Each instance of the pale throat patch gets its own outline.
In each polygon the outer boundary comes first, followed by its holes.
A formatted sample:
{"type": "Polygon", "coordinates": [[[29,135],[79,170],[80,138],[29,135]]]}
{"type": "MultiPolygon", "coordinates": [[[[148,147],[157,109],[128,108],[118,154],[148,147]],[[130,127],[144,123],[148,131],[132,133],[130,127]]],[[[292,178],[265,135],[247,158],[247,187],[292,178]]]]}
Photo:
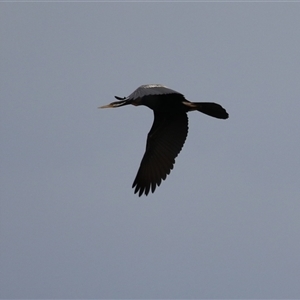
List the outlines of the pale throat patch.
{"type": "Polygon", "coordinates": [[[190,102],[182,101],[183,104],[191,108],[191,110],[197,110],[197,106],[194,104],[190,102]]]}

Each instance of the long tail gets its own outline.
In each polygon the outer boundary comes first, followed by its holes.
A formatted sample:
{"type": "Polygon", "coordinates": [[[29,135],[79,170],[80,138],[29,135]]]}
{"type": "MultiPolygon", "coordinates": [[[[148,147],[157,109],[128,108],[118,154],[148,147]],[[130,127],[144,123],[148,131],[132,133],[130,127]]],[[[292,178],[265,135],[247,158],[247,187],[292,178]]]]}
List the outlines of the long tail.
{"type": "Polygon", "coordinates": [[[209,102],[185,102],[184,104],[190,107],[192,111],[193,110],[198,110],[198,111],[213,117],[221,119],[227,119],[229,116],[225,109],[220,105],[215,103],[209,102]]]}

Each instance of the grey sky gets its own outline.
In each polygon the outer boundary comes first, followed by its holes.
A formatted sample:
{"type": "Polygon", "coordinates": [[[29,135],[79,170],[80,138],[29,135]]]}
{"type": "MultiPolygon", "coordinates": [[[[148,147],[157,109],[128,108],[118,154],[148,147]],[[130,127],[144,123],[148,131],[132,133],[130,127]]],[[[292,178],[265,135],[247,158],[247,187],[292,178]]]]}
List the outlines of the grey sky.
{"type": "Polygon", "coordinates": [[[0,3],[1,61],[1,137],[0,298],[300,298],[300,158],[299,125],[300,3],[228,3],[0,3]],[[225,122],[194,112],[189,114],[189,135],[172,173],[152,195],[139,198],[133,194],[131,186],[144,152],[146,137],[153,120],[152,111],[146,108],[129,106],[117,109],[97,110],[98,106],[114,101],[113,95],[128,96],[139,84],[162,83],[182,93],[191,101],[210,101],[220,103],[231,115],[225,122]]]}

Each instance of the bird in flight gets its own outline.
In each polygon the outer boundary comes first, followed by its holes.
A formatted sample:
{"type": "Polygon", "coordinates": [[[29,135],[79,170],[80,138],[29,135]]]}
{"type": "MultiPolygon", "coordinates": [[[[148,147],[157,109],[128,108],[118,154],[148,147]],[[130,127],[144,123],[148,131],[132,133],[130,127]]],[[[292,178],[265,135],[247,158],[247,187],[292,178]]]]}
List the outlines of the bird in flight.
{"type": "Polygon", "coordinates": [[[117,101],[98,108],[115,108],[131,104],[136,106],[143,105],[148,107],[154,111],[154,120],[147,137],[146,148],[145,152],[135,179],[132,185],[134,192],[140,196],[144,194],[147,196],[150,190],[153,192],[170,173],[175,163],[175,159],[180,152],[185,142],[188,132],[188,119],[187,112],[196,110],[210,116],[221,119],[227,119],[229,115],[221,105],[210,102],[191,102],[185,99],[184,95],[161,84],[150,84],[146,85],[142,85],[127,97],[116,97],[117,101]]]}

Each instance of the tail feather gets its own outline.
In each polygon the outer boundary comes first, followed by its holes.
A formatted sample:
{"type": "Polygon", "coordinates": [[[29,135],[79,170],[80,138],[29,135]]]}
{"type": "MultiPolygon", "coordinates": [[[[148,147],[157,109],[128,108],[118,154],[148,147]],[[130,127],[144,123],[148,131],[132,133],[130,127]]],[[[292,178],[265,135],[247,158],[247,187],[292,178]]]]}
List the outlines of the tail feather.
{"type": "Polygon", "coordinates": [[[195,107],[193,108],[203,113],[216,118],[223,119],[227,119],[229,116],[225,109],[220,105],[215,103],[209,102],[192,102],[191,104],[195,107]]]}

